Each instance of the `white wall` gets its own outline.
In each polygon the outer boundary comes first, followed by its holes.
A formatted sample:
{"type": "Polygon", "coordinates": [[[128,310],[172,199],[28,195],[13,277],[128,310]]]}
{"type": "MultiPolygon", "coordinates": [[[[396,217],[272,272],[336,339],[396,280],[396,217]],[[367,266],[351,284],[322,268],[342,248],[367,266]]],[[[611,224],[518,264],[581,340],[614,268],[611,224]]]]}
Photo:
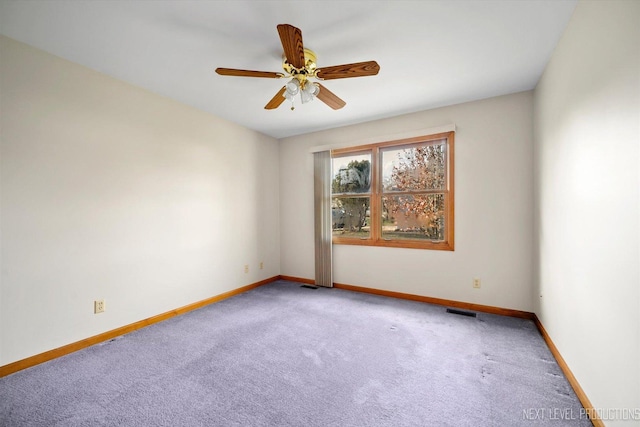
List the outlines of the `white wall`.
{"type": "MultiPolygon", "coordinates": [[[[535,290],[539,301],[536,312],[595,408],[640,408],[640,285],[639,262],[640,79],[640,1],[580,1],[576,10],[535,91],[535,161],[537,266],[535,290]]],[[[630,425],[622,421],[605,420],[607,426],[630,425]]]]}
{"type": "Polygon", "coordinates": [[[0,366],[60,346],[279,274],[278,141],[3,37],[0,41],[1,230],[2,254],[0,300],[0,366]],[[106,313],[93,315],[93,299],[106,299],[106,313]],[[250,265],[250,274],[243,273],[245,263],[250,265]],[[264,261],[264,271],[257,268],[264,261]]]}
{"type": "Polygon", "coordinates": [[[421,134],[420,130],[455,123],[457,127],[455,146],[455,252],[408,249],[334,245],[334,282],[531,311],[533,199],[532,190],[532,92],[504,96],[284,139],[280,143],[281,274],[314,279],[313,210],[313,167],[311,147],[333,144],[385,141],[384,136],[405,133],[421,134]],[[480,290],[472,288],[473,277],[481,278],[482,286],[480,290]]]}

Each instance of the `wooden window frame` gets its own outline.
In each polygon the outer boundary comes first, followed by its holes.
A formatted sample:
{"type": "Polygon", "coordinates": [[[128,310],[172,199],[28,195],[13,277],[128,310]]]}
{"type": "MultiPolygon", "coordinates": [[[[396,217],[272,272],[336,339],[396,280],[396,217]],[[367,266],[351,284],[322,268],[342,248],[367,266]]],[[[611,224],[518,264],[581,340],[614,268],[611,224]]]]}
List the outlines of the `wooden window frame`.
{"type": "MultiPolygon", "coordinates": [[[[370,217],[371,221],[369,238],[360,238],[333,236],[332,242],[336,244],[407,248],[454,251],[454,147],[455,131],[448,132],[390,141],[331,150],[331,158],[354,154],[371,153],[371,170],[370,217]],[[382,188],[381,152],[384,148],[413,145],[423,143],[433,143],[445,139],[446,148],[445,152],[446,156],[445,168],[446,182],[445,189],[436,191],[445,195],[445,235],[443,241],[398,240],[390,240],[382,238],[382,198],[384,194],[382,188]]],[[[428,193],[431,191],[416,191],[416,193],[428,193]]]]}

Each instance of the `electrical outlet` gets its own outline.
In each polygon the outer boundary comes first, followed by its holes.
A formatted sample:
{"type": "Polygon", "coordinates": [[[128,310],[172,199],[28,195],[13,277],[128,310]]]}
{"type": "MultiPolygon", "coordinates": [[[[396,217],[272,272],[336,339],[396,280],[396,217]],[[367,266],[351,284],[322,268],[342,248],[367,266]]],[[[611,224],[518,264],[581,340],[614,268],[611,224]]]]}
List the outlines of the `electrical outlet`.
{"type": "Polygon", "coordinates": [[[264,269],[264,262],[260,262],[259,267],[261,270],[264,269]]]}
{"type": "Polygon", "coordinates": [[[481,282],[479,278],[474,278],[473,283],[473,288],[481,288],[481,282]]]}
{"type": "Polygon", "coordinates": [[[94,314],[103,313],[105,310],[105,300],[103,299],[99,300],[95,300],[94,303],[94,314]]]}
{"type": "Polygon", "coordinates": [[[249,273],[249,265],[245,265],[244,267],[244,271],[245,273],[249,273]]]}

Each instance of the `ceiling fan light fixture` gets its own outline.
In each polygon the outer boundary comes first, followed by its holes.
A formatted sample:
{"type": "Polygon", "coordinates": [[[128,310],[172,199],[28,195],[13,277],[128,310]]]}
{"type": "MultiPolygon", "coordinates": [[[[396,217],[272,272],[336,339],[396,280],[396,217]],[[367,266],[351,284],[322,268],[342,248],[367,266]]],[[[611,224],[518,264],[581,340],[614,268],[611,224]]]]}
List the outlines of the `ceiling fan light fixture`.
{"type": "Polygon", "coordinates": [[[292,97],[299,93],[300,89],[300,82],[295,77],[286,84],[286,95],[290,95],[292,97]]]}
{"type": "Polygon", "coordinates": [[[302,104],[305,104],[312,101],[314,97],[312,95],[305,91],[302,91],[301,94],[301,100],[302,104]]]}
{"type": "Polygon", "coordinates": [[[308,82],[308,90],[311,95],[314,96],[314,97],[318,95],[320,89],[318,85],[317,84],[312,82],[308,82]]]}
{"type": "Polygon", "coordinates": [[[319,87],[313,83],[309,81],[305,81],[304,87],[303,88],[301,92],[301,100],[303,104],[313,101],[313,100],[319,91],[319,87]]]}

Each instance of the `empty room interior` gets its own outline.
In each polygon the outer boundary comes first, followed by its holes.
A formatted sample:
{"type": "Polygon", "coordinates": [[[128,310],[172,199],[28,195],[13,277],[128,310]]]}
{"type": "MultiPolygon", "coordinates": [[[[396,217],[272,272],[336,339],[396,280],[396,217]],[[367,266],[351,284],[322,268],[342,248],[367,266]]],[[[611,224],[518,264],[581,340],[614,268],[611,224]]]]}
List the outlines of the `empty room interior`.
{"type": "Polygon", "coordinates": [[[559,425],[640,426],[640,2],[632,0],[342,1],[0,1],[0,424],[4,426],[67,425],[409,425],[559,425]]]}

